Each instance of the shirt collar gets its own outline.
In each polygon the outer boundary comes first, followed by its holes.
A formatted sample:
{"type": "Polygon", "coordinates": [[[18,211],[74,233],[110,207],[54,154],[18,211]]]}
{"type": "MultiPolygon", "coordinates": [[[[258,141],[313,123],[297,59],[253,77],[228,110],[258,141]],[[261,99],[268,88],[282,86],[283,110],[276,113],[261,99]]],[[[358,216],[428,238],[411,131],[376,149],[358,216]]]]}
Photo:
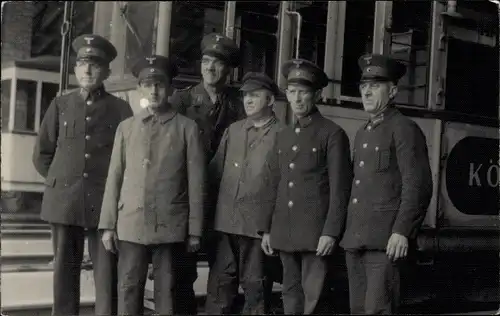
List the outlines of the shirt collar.
{"type": "Polygon", "coordinates": [[[79,94],[82,98],[85,101],[90,100],[94,101],[100,98],[105,94],[105,90],[104,85],[102,85],[90,92],[88,90],[81,88],[80,87],[79,94]]]}
{"type": "Polygon", "coordinates": [[[164,112],[158,114],[154,114],[152,111],[147,108],[146,108],[142,110],[141,110],[138,115],[144,123],[145,122],[146,122],[154,117],[157,117],[162,124],[163,124],[172,119],[177,113],[172,109],[170,109],[164,112]]]}
{"type": "Polygon", "coordinates": [[[315,105],[313,108],[307,116],[300,118],[297,119],[296,125],[298,125],[303,128],[304,128],[310,125],[313,121],[315,119],[319,116],[321,115],[317,107],[315,105]]]}

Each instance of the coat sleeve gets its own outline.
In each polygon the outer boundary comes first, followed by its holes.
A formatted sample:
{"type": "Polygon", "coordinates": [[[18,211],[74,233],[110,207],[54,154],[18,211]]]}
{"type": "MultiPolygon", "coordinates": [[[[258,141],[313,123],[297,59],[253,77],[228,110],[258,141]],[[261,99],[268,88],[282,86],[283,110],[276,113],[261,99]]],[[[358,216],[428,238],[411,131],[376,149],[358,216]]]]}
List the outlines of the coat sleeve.
{"type": "Polygon", "coordinates": [[[108,172],[102,204],[98,229],[109,230],[115,230],[118,217],[120,195],[125,168],[125,141],[123,131],[123,123],[120,123],[117,128],[108,172]]]}
{"type": "Polygon", "coordinates": [[[327,156],[329,183],[329,207],[325,223],[323,227],[322,236],[330,236],[338,239],[343,232],[352,183],[353,175],[350,153],[350,146],[348,137],[344,130],[340,129],[334,133],[329,135],[327,143],[327,156]]]}
{"type": "Polygon", "coordinates": [[[402,179],[401,203],[392,231],[410,238],[414,238],[423,221],[432,196],[432,190],[433,186],[427,146],[425,137],[416,123],[408,120],[397,124],[394,134],[394,138],[398,165],[402,179]]]}
{"type": "Polygon", "coordinates": [[[34,166],[38,173],[46,178],[56,151],[58,135],[58,113],[56,99],[54,99],[49,106],[43,119],[40,128],[33,151],[32,159],[34,166]]]}
{"type": "Polygon", "coordinates": [[[187,155],[188,194],[189,198],[189,236],[202,236],[204,217],[204,210],[206,172],[205,155],[199,134],[199,128],[193,121],[193,124],[188,127],[186,131],[187,155]]]}
{"type": "Polygon", "coordinates": [[[260,189],[259,195],[260,197],[260,209],[258,221],[258,234],[262,235],[271,231],[272,224],[272,220],[275,209],[277,196],[279,188],[279,184],[281,179],[281,173],[279,165],[279,149],[277,139],[272,150],[267,155],[263,175],[264,179],[263,180],[264,185],[260,189]]]}

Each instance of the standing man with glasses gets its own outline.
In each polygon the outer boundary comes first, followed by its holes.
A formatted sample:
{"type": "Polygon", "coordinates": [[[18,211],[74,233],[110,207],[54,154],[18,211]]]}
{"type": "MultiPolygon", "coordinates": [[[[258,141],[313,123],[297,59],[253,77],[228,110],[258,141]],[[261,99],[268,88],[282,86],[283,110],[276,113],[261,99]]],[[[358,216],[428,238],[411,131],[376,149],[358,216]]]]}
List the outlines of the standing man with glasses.
{"type": "Polygon", "coordinates": [[[394,106],[394,100],[398,92],[397,82],[406,72],[405,65],[389,56],[373,54],[367,54],[359,58],[359,64],[362,74],[359,87],[364,109],[369,115],[369,120],[357,132],[354,144],[354,180],[352,184],[352,195],[349,203],[346,230],[340,245],[346,250],[346,260],[348,271],[351,314],[398,314],[400,287],[400,266],[404,261],[423,221],[431,198],[433,186],[425,136],[415,122],[402,115],[394,106]]]}
{"type": "Polygon", "coordinates": [[[72,46],[77,54],[77,61],[74,69],[80,88],[69,93],[55,98],[50,105],[42,121],[33,154],[33,162],[38,172],[45,177],[45,190],[42,205],[41,218],[53,225],[56,240],[54,271],[54,296],[53,315],[78,315],[80,303],[80,279],[85,237],[87,232],[89,249],[93,265],[96,298],[95,311],[96,315],[116,315],[116,256],[107,252],[101,242],[101,237],[97,229],[108,168],[116,129],[119,123],[133,114],[129,104],[105,91],[103,83],[110,74],[109,63],[118,55],[115,47],[106,39],[97,35],[89,34],[80,36],[73,41],[72,46]]]}

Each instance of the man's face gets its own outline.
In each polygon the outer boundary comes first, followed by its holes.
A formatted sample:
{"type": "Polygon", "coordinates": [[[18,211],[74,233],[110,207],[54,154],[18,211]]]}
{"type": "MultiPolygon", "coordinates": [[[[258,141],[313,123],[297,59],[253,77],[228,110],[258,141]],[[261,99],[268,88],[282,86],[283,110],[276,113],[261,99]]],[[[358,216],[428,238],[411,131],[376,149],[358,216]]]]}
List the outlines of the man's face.
{"type": "Polygon", "coordinates": [[[302,117],[306,116],[310,113],[314,106],[317,100],[318,96],[318,92],[312,88],[304,85],[298,84],[289,84],[286,91],[286,95],[287,99],[290,104],[293,113],[298,117],[302,117]]]}
{"type": "Polygon", "coordinates": [[[148,101],[143,104],[153,109],[157,109],[164,104],[167,99],[170,92],[170,85],[164,81],[160,81],[156,80],[155,81],[149,80],[142,80],[139,85],[139,91],[142,99],[148,101]]]}
{"type": "Polygon", "coordinates": [[[243,101],[245,110],[247,117],[255,118],[259,118],[265,115],[265,110],[271,106],[273,102],[273,95],[269,90],[265,89],[258,89],[256,90],[243,92],[243,101]]]}
{"type": "Polygon", "coordinates": [[[362,99],[363,106],[365,111],[371,114],[376,114],[380,113],[385,110],[388,106],[389,100],[395,96],[397,92],[397,87],[394,83],[387,81],[388,82],[376,81],[368,81],[360,84],[359,87],[362,99]]]}
{"type": "Polygon", "coordinates": [[[213,85],[218,84],[225,80],[229,72],[229,67],[224,61],[212,56],[207,55],[203,55],[201,62],[201,71],[204,82],[209,85],[213,85]]]}
{"type": "Polygon", "coordinates": [[[75,65],[74,69],[77,80],[81,88],[88,90],[94,89],[101,85],[103,81],[107,79],[110,73],[108,65],[90,60],[78,60],[75,65]]]}

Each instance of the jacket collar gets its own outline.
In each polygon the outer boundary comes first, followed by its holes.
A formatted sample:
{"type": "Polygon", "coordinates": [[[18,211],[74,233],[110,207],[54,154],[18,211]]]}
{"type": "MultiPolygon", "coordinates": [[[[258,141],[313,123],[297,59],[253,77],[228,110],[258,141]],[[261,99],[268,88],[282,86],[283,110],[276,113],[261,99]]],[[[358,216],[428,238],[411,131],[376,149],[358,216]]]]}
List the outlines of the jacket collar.
{"type": "Polygon", "coordinates": [[[79,90],[79,94],[85,102],[86,101],[88,100],[95,101],[103,97],[104,96],[106,91],[105,90],[104,85],[102,85],[90,92],[88,90],[81,88],[79,90]]]}
{"type": "Polygon", "coordinates": [[[399,113],[399,111],[395,108],[393,106],[389,106],[387,109],[373,117],[370,117],[368,121],[366,122],[364,127],[369,130],[374,129],[386,120],[399,113]]]}
{"type": "Polygon", "coordinates": [[[170,108],[170,109],[164,112],[162,112],[158,114],[153,113],[149,108],[144,108],[146,109],[141,110],[138,115],[140,119],[144,122],[146,122],[151,119],[156,117],[163,124],[170,120],[177,114],[176,111],[170,108]]]}
{"type": "MultiPolygon", "coordinates": [[[[273,112],[273,114],[271,116],[269,121],[264,124],[264,125],[259,127],[259,128],[264,129],[268,127],[277,122],[277,119],[273,112]]],[[[243,128],[246,130],[248,130],[255,127],[252,120],[248,118],[247,118],[244,123],[243,128]]]]}
{"type": "Polygon", "coordinates": [[[297,121],[295,125],[299,125],[300,127],[304,128],[308,126],[315,120],[321,116],[321,114],[316,106],[314,106],[311,110],[309,114],[306,116],[301,118],[297,118],[296,116],[297,121]]]}

